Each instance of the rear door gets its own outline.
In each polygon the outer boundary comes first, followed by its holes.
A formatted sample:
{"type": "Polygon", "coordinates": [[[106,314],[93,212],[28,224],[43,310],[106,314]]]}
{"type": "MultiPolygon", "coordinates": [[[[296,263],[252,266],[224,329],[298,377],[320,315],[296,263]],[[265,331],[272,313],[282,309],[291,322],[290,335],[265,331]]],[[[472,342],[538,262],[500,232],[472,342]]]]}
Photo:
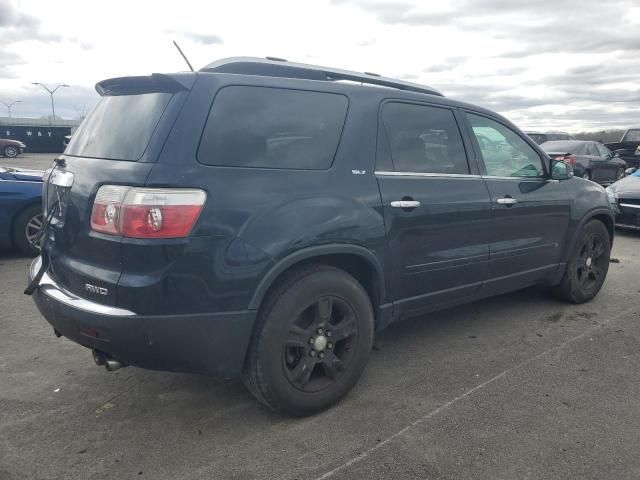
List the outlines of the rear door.
{"type": "Polygon", "coordinates": [[[99,234],[91,230],[91,214],[97,190],[104,184],[142,186],[153,166],[169,129],[182,102],[185,88],[176,82],[152,77],[133,77],[109,80],[97,85],[103,97],[75,134],[65,152],[55,166],[45,187],[45,209],[52,212],[46,247],[50,261],[49,274],[64,288],[80,296],[108,305],[117,305],[116,286],[121,273],[121,236],[99,234]],[[65,178],[65,186],[55,179],[65,178]]]}
{"type": "Polygon", "coordinates": [[[490,280],[485,284],[487,289],[494,292],[510,290],[530,284],[555,271],[560,261],[570,217],[570,205],[567,191],[562,183],[547,178],[542,156],[530,144],[525,137],[507,125],[486,116],[469,112],[466,116],[483,176],[491,197],[491,225],[489,271],[490,280]]]}
{"type": "Polygon", "coordinates": [[[487,272],[490,213],[490,201],[486,187],[474,164],[470,169],[465,146],[453,110],[443,107],[391,101],[384,104],[381,109],[376,173],[383,204],[385,226],[393,264],[392,289],[395,314],[401,315],[425,310],[440,305],[456,302],[478,291],[487,272]]]}

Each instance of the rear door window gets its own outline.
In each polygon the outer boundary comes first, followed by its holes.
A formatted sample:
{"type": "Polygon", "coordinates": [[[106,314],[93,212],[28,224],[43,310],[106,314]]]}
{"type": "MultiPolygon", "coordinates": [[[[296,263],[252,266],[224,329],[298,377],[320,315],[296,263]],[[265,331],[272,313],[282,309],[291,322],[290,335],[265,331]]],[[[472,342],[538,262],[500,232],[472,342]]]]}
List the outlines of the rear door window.
{"type": "Polygon", "coordinates": [[[248,86],[229,86],[220,90],[216,96],[207,120],[197,154],[198,161],[204,164],[222,166],[317,170],[329,168],[333,162],[347,114],[348,101],[345,96],[331,93],[248,86]]]}
{"type": "Polygon", "coordinates": [[[466,113],[473,132],[479,145],[487,176],[510,177],[543,177],[544,171],[540,155],[517,133],[503,124],[483,116],[466,113]]]}
{"type": "Polygon", "coordinates": [[[450,109],[421,105],[393,102],[385,104],[382,114],[383,122],[395,171],[441,174],[469,174],[469,169],[461,135],[453,113],[450,109]]]}
{"type": "Polygon", "coordinates": [[[119,160],[135,161],[140,159],[144,153],[155,129],[172,96],[171,93],[157,93],[131,95],[109,96],[103,96],[92,112],[84,121],[76,133],[72,137],[71,141],[65,152],[66,155],[119,160]]]}

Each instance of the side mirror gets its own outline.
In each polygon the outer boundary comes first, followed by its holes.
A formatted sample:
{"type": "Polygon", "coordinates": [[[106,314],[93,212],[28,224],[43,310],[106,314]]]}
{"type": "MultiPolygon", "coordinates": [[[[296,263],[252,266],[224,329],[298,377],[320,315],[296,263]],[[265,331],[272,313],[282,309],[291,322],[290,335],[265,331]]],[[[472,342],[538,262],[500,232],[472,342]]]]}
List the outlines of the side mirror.
{"type": "Polygon", "coordinates": [[[556,180],[567,180],[573,176],[573,170],[571,166],[562,161],[550,159],[550,165],[551,179],[556,180]]]}

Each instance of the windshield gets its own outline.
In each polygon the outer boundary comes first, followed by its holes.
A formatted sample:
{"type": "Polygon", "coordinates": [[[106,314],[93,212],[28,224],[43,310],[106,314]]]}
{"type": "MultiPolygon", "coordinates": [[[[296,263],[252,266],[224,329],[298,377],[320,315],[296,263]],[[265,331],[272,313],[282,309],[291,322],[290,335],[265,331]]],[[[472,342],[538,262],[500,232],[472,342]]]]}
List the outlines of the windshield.
{"type": "Polygon", "coordinates": [[[65,153],[66,155],[110,159],[135,161],[141,158],[162,115],[173,94],[167,93],[149,93],[145,94],[102,97],[98,104],[73,137],[65,153]]]}
{"type": "Polygon", "coordinates": [[[540,146],[545,152],[564,153],[568,153],[579,154],[584,151],[584,143],[577,141],[550,141],[542,144],[540,146]]]}
{"type": "Polygon", "coordinates": [[[635,130],[631,130],[627,131],[622,140],[623,142],[626,141],[640,142],[640,129],[633,129],[635,130]]]}

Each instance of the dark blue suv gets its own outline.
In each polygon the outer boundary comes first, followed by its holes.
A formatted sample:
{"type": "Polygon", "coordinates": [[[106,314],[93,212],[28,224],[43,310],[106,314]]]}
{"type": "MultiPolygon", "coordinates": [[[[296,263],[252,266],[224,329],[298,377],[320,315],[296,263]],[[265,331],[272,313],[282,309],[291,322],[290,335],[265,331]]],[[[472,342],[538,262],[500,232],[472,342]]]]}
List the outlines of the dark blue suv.
{"type": "Polygon", "coordinates": [[[484,109],[449,99],[431,88],[378,76],[299,64],[274,59],[234,58],[213,63],[199,72],[110,79],[96,84],[102,98],[48,174],[45,196],[46,225],[42,254],[32,265],[29,292],[55,332],[92,350],[96,362],[113,369],[125,366],[241,377],[258,400],[274,409],[298,416],[315,412],[335,402],[353,387],[366,365],[375,332],[398,320],[536,284],[546,284],[559,296],[576,304],[594,298],[606,278],[613,235],[613,212],[603,187],[572,176],[568,165],[551,160],[535,143],[503,117],[484,109]]]}

